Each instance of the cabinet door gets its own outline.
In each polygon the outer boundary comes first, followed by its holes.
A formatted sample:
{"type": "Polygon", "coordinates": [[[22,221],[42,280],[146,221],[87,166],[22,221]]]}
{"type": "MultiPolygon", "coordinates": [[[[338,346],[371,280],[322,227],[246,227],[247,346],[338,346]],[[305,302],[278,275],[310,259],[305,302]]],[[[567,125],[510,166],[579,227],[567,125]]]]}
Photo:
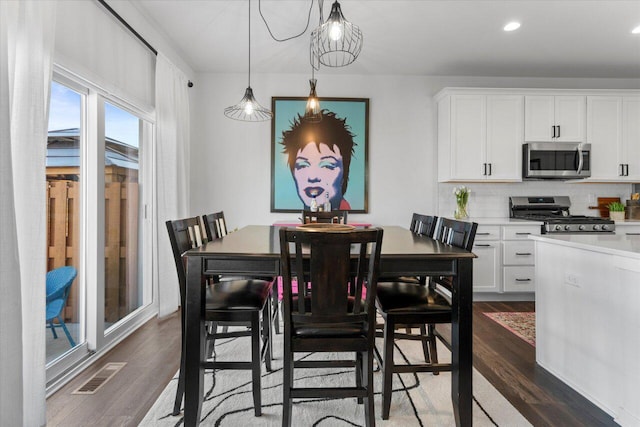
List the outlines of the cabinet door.
{"type": "Polygon", "coordinates": [[[621,162],[627,165],[626,169],[627,175],[625,179],[629,181],[640,182],[640,98],[634,97],[625,97],[623,100],[623,110],[622,151],[621,162]]]}
{"type": "Polygon", "coordinates": [[[554,101],[555,107],[555,125],[558,126],[554,141],[569,142],[585,142],[586,101],[586,96],[556,96],[554,101]]]}
{"type": "Polygon", "coordinates": [[[473,292],[501,292],[502,270],[501,268],[500,241],[482,241],[474,244],[472,251],[477,257],[473,261],[473,292]]]}
{"type": "Polygon", "coordinates": [[[451,174],[453,179],[464,179],[473,180],[484,179],[483,163],[485,163],[486,117],[485,95],[452,95],[451,100],[451,174]]]}
{"type": "Polygon", "coordinates": [[[525,97],[525,141],[529,142],[554,141],[555,110],[554,97],[543,95],[529,95],[525,97]]]}
{"type": "Polygon", "coordinates": [[[591,180],[615,180],[621,179],[622,169],[619,153],[622,145],[622,98],[614,96],[589,96],[587,100],[587,112],[588,116],[587,125],[587,140],[591,145],[591,180]]]}
{"type": "Polygon", "coordinates": [[[489,95],[487,99],[486,167],[488,180],[499,180],[522,181],[522,153],[524,118],[524,97],[519,95],[489,95]]]}
{"type": "Polygon", "coordinates": [[[508,266],[504,268],[504,292],[535,292],[535,267],[531,266],[508,266]]]}

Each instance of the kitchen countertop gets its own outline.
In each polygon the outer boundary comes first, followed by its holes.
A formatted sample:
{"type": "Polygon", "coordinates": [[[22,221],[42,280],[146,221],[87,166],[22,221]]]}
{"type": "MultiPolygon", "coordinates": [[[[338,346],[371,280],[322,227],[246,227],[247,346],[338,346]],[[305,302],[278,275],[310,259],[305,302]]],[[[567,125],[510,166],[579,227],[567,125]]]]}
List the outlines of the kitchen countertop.
{"type": "Polygon", "coordinates": [[[505,217],[470,217],[464,221],[475,222],[481,225],[533,225],[540,226],[542,223],[542,221],[536,221],[520,219],[505,217]]]}
{"type": "Polygon", "coordinates": [[[591,234],[572,234],[552,235],[548,234],[544,235],[530,235],[529,239],[543,242],[552,243],[563,246],[587,250],[606,254],[622,256],[631,258],[640,259],[640,236],[634,235],[626,235],[603,233],[593,233],[591,234]]]}

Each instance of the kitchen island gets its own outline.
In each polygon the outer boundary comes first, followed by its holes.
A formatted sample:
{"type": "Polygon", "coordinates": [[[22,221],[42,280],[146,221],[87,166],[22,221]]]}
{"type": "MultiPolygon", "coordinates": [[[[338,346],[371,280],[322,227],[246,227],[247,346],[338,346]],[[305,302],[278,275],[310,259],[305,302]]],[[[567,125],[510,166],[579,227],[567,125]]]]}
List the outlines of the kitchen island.
{"type": "Polygon", "coordinates": [[[602,233],[588,234],[529,236],[535,241],[536,277],[536,362],[612,416],[621,426],[640,426],[640,320],[640,236],[602,233]]]}

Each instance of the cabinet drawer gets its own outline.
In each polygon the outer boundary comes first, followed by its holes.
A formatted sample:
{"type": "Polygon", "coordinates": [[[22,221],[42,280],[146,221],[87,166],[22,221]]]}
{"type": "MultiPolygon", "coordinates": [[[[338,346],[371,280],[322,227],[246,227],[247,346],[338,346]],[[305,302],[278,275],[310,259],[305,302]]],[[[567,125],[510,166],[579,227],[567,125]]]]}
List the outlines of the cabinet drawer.
{"type": "Polygon", "coordinates": [[[503,265],[535,265],[534,248],[534,241],[503,241],[504,248],[503,253],[503,265]]]}
{"type": "Polygon", "coordinates": [[[535,267],[503,267],[504,289],[505,292],[535,292],[535,267]]]}
{"type": "Polygon", "coordinates": [[[500,240],[500,226],[496,225],[479,225],[476,232],[475,241],[482,240],[500,240]]]}
{"type": "Polygon", "coordinates": [[[503,226],[503,240],[511,240],[528,239],[528,235],[539,235],[541,232],[541,226],[526,225],[528,226],[503,226]]]}

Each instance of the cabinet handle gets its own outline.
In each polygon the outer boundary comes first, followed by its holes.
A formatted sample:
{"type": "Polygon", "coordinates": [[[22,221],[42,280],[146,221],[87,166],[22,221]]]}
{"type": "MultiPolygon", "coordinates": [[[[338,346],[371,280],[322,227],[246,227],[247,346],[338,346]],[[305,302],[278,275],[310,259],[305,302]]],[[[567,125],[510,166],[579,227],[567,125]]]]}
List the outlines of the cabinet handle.
{"type": "Polygon", "coordinates": [[[490,163],[488,163],[489,168],[488,171],[489,171],[488,174],[489,176],[492,175],[492,164],[490,163]]]}
{"type": "Polygon", "coordinates": [[[626,235],[640,235],[640,232],[628,232],[626,233],[624,234],[626,235]]]}
{"type": "Polygon", "coordinates": [[[552,138],[555,138],[556,136],[556,126],[552,126],[552,138]]]}
{"type": "Polygon", "coordinates": [[[560,138],[560,125],[558,125],[557,128],[557,138],[560,138]]]}
{"type": "Polygon", "coordinates": [[[483,176],[486,176],[487,174],[487,163],[483,163],[483,176]]]}
{"type": "Polygon", "coordinates": [[[516,278],[515,281],[520,282],[528,282],[532,280],[529,278],[522,279],[518,278],[516,278]]]}
{"type": "Polygon", "coordinates": [[[481,247],[491,247],[491,245],[489,244],[477,244],[474,246],[481,247]]]}
{"type": "Polygon", "coordinates": [[[516,252],[515,255],[522,256],[529,256],[533,254],[531,253],[524,253],[516,252]]]}
{"type": "Polygon", "coordinates": [[[514,234],[519,235],[529,235],[532,233],[528,232],[517,232],[514,234]]]}
{"type": "Polygon", "coordinates": [[[620,169],[619,176],[624,176],[624,164],[619,164],[620,169]]]}
{"type": "Polygon", "coordinates": [[[628,173],[628,164],[625,164],[625,176],[626,176],[630,175],[628,173]]]}
{"type": "Polygon", "coordinates": [[[492,234],[488,232],[483,232],[481,233],[476,233],[476,236],[481,235],[488,235],[492,234]]]}

